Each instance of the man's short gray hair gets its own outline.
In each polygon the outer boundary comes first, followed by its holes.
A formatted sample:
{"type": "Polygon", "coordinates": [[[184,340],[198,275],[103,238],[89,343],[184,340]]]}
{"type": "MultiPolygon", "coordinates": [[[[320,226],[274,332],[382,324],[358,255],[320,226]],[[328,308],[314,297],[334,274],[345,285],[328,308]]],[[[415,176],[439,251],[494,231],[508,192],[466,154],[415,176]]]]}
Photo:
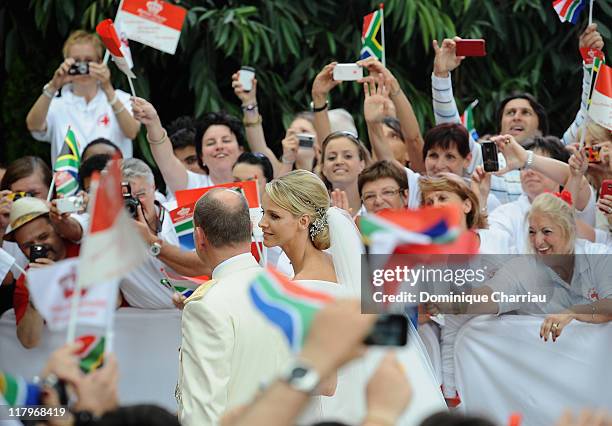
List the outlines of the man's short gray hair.
{"type": "Polygon", "coordinates": [[[121,167],[122,171],[123,179],[128,180],[133,178],[142,177],[146,179],[148,183],[153,184],[155,183],[154,175],[150,167],[143,161],[139,159],[133,158],[123,159],[121,167]]]}
{"type": "Polygon", "coordinates": [[[202,229],[209,243],[214,247],[219,248],[252,241],[251,240],[251,224],[248,204],[244,196],[240,193],[234,191],[236,200],[231,202],[220,199],[219,194],[229,191],[233,191],[229,189],[218,188],[210,191],[200,198],[196,204],[193,217],[194,225],[202,229]]]}

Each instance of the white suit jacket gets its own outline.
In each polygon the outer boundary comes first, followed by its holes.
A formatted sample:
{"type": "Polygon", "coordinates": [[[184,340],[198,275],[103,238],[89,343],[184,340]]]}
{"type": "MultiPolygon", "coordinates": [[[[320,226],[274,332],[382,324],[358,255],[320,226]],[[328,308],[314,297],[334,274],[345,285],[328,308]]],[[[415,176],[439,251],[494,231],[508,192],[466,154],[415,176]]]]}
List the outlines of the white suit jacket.
{"type": "Polygon", "coordinates": [[[212,274],[214,282],[204,295],[197,295],[186,303],[182,317],[182,343],[177,394],[180,421],[183,426],[215,425],[226,410],[248,402],[252,399],[262,383],[268,382],[279,375],[289,362],[290,352],[281,332],[270,324],[253,306],[247,289],[255,277],[262,269],[249,252],[229,259],[216,267],[212,274]]]}

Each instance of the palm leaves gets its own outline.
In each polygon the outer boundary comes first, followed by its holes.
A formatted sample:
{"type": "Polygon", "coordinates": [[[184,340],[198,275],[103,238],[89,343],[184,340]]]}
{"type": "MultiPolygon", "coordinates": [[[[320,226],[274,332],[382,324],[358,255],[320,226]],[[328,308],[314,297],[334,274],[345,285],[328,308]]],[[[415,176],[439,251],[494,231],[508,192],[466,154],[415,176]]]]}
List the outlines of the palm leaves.
{"type": "MultiPolygon", "coordinates": [[[[133,42],[137,93],[153,99],[166,123],[181,114],[201,114],[222,108],[239,114],[238,102],[231,89],[230,77],[242,64],[256,66],[259,85],[259,103],[270,145],[276,148],[293,113],[307,109],[312,79],[321,67],[333,59],[343,62],[355,61],[359,53],[362,16],[377,7],[378,2],[361,0],[249,0],[183,0],[175,2],[189,10],[177,54],[173,57],[133,42]]],[[[430,79],[433,57],[430,41],[459,34],[465,38],[486,38],[488,55],[485,59],[467,59],[455,73],[455,94],[461,108],[477,97],[481,102],[475,113],[476,126],[482,133],[495,130],[494,104],[509,92],[518,89],[533,92],[549,110],[552,131],[558,135],[569,123],[579,104],[581,69],[577,46],[578,26],[560,23],[548,2],[534,0],[386,0],[385,5],[388,66],[396,75],[412,101],[423,130],[432,124],[430,79]]],[[[7,74],[2,90],[3,96],[2,130],[10,148],[4,151],[12,158],[31,152],[31,144],[22,142],[29,138],[22,123],[28,109],[60,60],[60,47],[71,29],[82,27],[92,30],[101,19],[114,16],[119,0],[31,0],[27,2],[9,2],[0,8],[0,19],[4,21],[4,63],[7,74]],[[44,63],[27,73],[22,72],[33,62],[44,63]]],[[[355,115],[361,130],[365,130],[361,117],[362,97],[360,86],[345,83],[332,94],[332,105],[345,107],[355,115]]],[[[595,5],[594,17],[604,38],[610,41],[610,29],[605,25],[612,15],[612,0],[598,0],[595,5]]],[[[113,72],[117,87],[125,87],[125,82],[119,72],[113,72]]]]}

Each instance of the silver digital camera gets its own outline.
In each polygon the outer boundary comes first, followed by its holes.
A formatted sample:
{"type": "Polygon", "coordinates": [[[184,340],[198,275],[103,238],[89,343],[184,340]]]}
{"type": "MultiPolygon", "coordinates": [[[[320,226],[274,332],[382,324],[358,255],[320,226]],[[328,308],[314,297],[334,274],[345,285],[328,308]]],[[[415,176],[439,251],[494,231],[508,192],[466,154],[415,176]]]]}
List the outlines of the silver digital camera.
{"type": "Polygon", "coordinates": [[[78,212],[82,210],[84,206],[84,201],[82,196],[70,196],[68,197],[60,198],[56,200],[56,205],[60,213],[73,213],[78,212]]]}

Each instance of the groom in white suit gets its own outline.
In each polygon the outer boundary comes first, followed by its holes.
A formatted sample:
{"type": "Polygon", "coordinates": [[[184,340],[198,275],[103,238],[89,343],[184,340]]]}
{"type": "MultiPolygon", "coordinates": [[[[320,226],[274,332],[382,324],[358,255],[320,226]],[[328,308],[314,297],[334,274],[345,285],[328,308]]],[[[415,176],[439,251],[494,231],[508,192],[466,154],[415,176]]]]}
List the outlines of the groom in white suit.
{"type": "Polygon", "coordinates": [[[180,352],[179,380],[176,393],[181,424],[185,426],[216,425],[225,411],[251,400],[261,384],[279,375],[286,366],[290,356],[287,346],[280,331],[270,325],[255,309],[251,303],[248,292],[249,284],[262,269],[251,254],[251,225],[248,206],[242,195],[229,189],[218,189],[207,192],[196,204],[194,215],[194,235],[198,256],[212,268],[212,281],[201,286],[185,303],[182,319],[182,346],[180,352]]]}

